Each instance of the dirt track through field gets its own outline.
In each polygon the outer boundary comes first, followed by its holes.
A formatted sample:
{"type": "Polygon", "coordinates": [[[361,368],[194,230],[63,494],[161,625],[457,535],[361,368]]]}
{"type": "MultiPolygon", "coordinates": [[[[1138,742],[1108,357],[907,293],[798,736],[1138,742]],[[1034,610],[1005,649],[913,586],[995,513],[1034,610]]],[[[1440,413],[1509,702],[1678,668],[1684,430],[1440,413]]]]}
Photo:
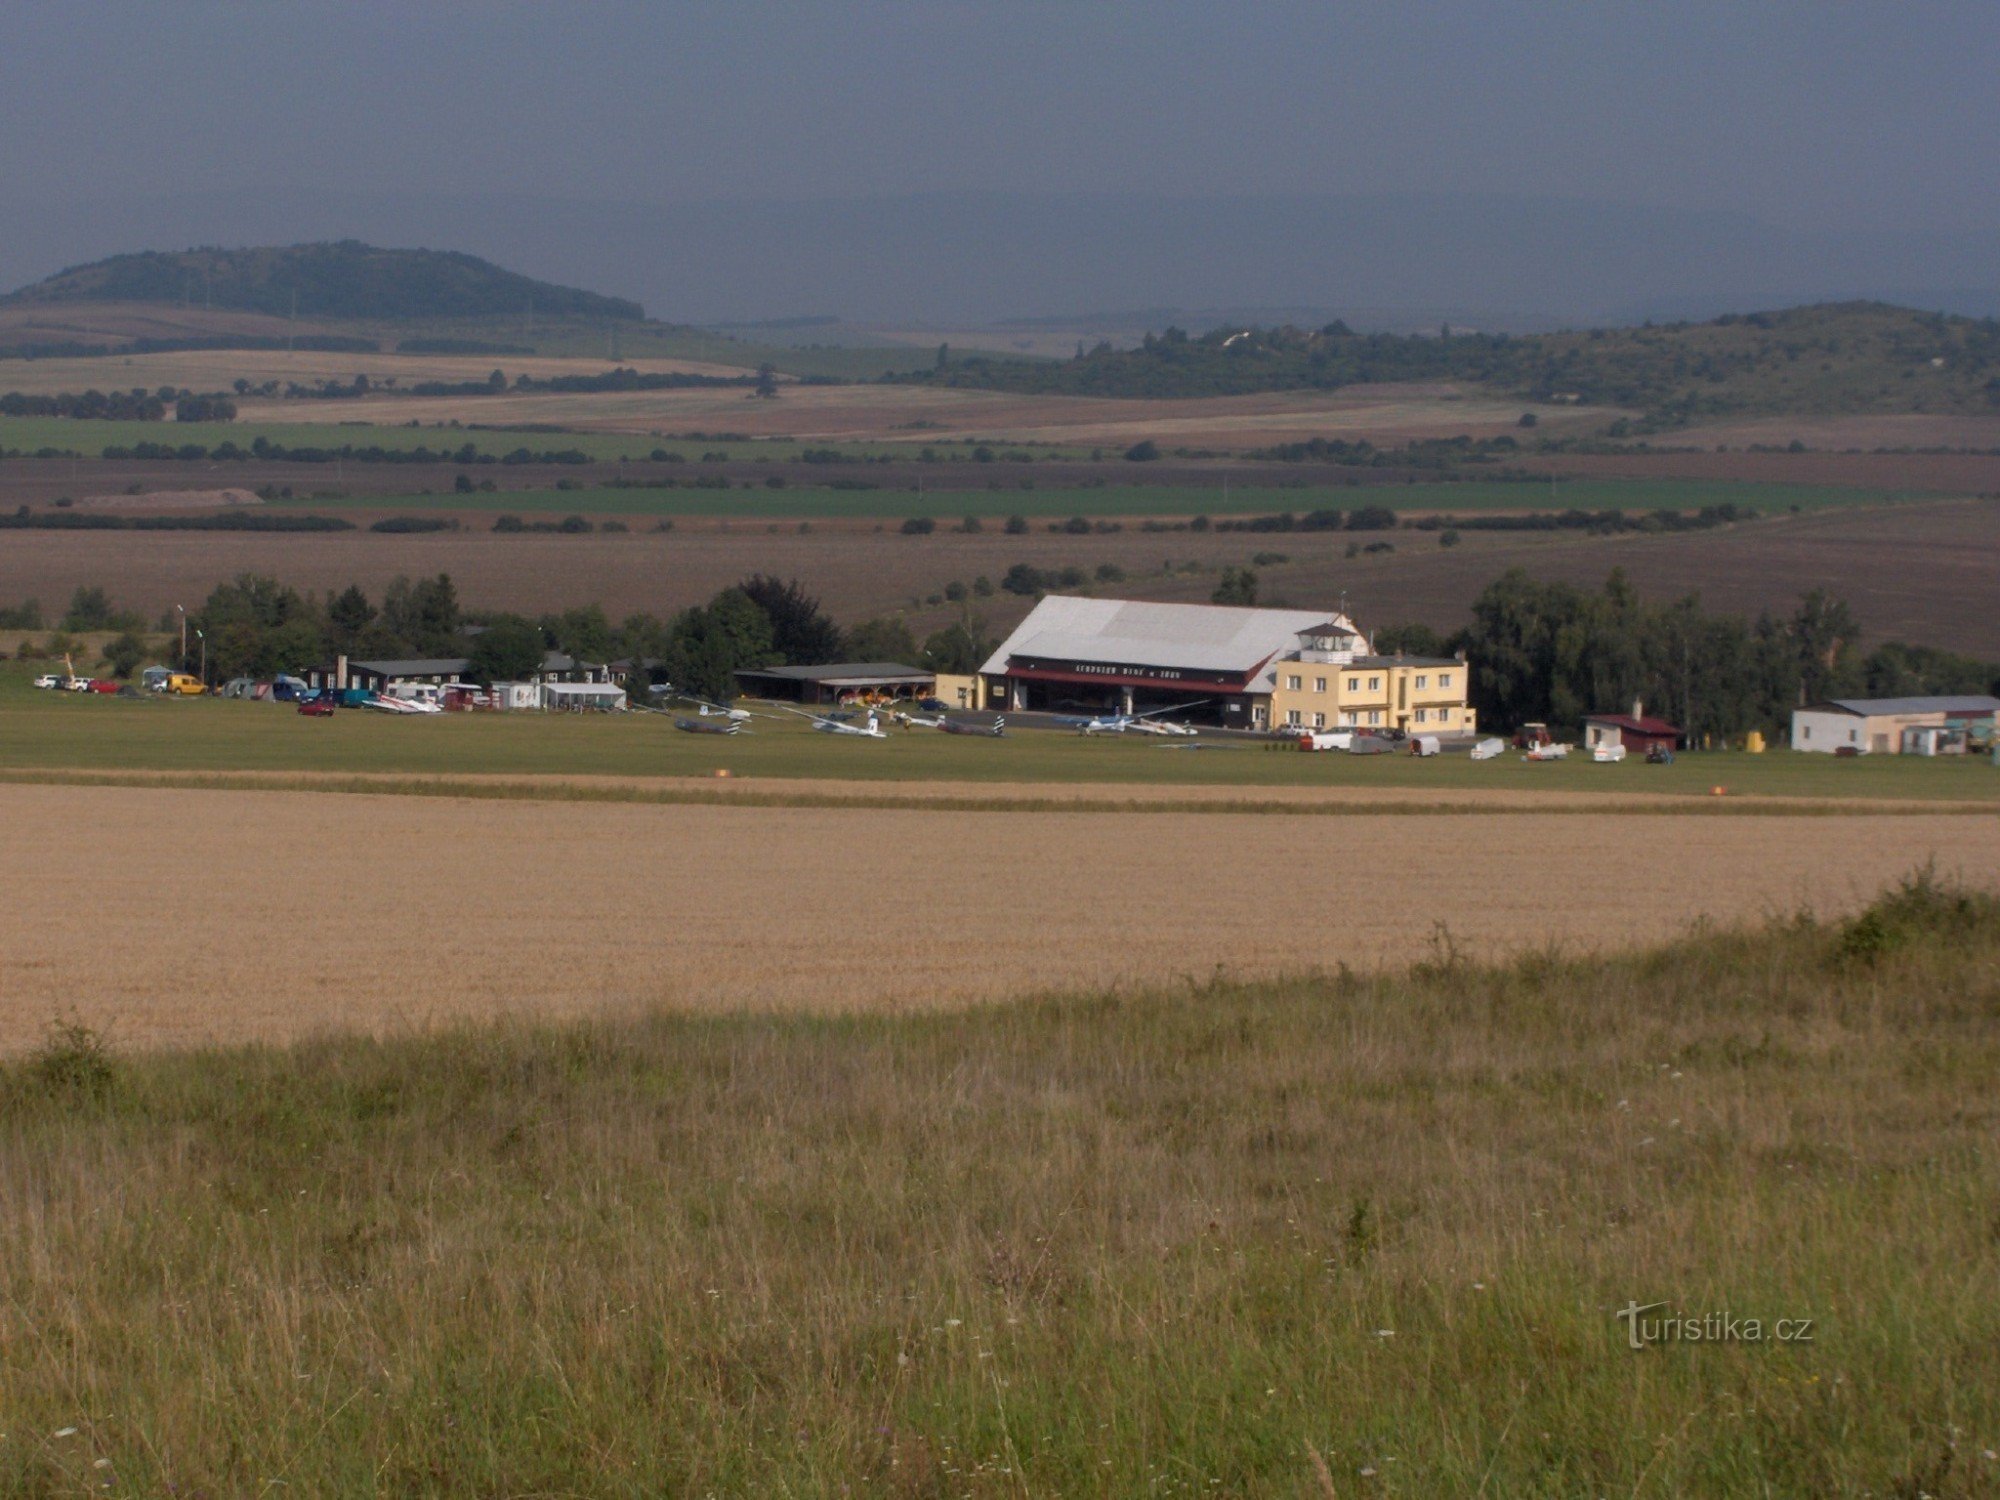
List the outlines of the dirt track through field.
{"type": "Polygon", "coordinates": [[[1936,817],[1693,819],[1637,814],[1304,820],[1225,814],[1006,813],[577,805],[153,789],[0,786],[0,1052],[30,1047],[59,1012],[110,1028],[122,1046],[282,1039],[338,1027],[389,1033],[504,1012],[559,1015],[642,1006],[839,1011],[927,1008],[1044,990],[1402,962],[1425,956],[1440,922],[1464,951],[1489,954],[1557,941],[1575,950],[1669,938],[1697,917],[1744,921],[1798,908],[1847,909],[1922,862],[1990,884],[2000,870],[2000,819],[1936,817]]]}

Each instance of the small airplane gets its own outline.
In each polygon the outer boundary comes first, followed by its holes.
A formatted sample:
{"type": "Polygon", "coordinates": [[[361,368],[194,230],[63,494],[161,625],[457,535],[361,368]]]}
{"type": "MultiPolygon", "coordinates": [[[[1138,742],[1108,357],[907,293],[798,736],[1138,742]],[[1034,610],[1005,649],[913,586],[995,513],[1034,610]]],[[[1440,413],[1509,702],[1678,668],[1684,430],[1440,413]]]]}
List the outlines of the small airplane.
{"type": "Polygon", "coordinates": [[[788,712],[809,720],[818,732],[841,735],[879,739],[888,739],[887,735],[880,729],[878,717],[874,711],[869,711],[865,720],[865,725],[809,713],[801,709],[787,708],[788,712]]]}
{"type": "Polygon", "coordinates": [[[363,707],[381,712],[403,715],[416,715],[439,714],[443,712],[442,707],[434,701],[402,698],[390,695],[376,694],[363,701],[363,707]]]}
{"type": "Polygon", "coordinates": [[[937,727],[947,734],[999,738],[1005,736],[1005,717],[996,715],[991,725],[982,725],[960,722],[941,717],[937,722],[937,727]]]}
{"type": "Polygon", "coordinates": [[[733,719],[710,717],[683,717],[674,718],[674,728],[686,733],[729,736],[737,734],[745,727],[742,723],[733,719]]]}
{"type": "Polygon", "coordinates": [[[745,724],[756,715],[747,710],[729,707],[691,695],[678,695],[678,701],[696,706],[702,718],[720,717],[738,725],[745,724]]]}
{"type": "Polygon", "coordinates": [[[1192,727],[1160,720],[1157,716],[1198,706],[1208,700],[1198,700],[1194,703],[1170,706],[1149,711],[1144,714],[1126,714],[1083,716],[1056,716],[1054,722],[1065,727],[1075,728],[1081,734],[1122,733],[1132,729],[1143,733],[1192,735],[1197,732],[1192,727]]]}

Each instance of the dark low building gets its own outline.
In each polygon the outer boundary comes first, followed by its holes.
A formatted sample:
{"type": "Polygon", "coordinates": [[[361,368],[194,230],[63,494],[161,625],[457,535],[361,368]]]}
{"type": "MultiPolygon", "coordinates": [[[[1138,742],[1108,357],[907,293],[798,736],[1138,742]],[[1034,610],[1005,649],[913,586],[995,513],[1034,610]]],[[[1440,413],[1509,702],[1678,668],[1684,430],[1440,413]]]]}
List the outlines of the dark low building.
{"type": "Polygon", "coordinates": [[[357,689],[380,694],[402,684],[420,684],[436,686],[459,680],[469,667],[469,660],[463,657],[412,659],[350,660],[343,656],[330,665],[313,668],[305,675],[314,689],[357,689]]]}
{"type": "Polygon", "coordinates": [[[871,694],[894,698],[918,698],[934,693],[937,674],[898,663],[862,662],[736,670],[734,674],[741,692],[747,696],[815,704],[835,704],[871,694]]]}

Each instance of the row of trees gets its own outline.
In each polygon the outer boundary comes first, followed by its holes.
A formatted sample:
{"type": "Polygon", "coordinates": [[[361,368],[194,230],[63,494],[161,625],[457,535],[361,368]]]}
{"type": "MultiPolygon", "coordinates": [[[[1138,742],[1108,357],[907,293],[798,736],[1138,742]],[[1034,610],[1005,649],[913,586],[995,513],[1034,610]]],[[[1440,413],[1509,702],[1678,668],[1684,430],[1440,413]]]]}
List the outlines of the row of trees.
{"type": "MultiPolygon", "coordinates": [[[[1390,382],[1448,380],[1488,385],[1541,399],[1566,398],[1649,411],[1656,425],[1671,425],[1700,413],[1752,409],[1895,409],[1921,399],[1929,409],[1988,409],[2000,395],[2000,319],[1949,317],[1879,304],[1831,304],[1711,323],[1519,335],[1358,333],[1339,321],[1315,329],[1226,326],[1196,337],[1174,327],[1121,351],[1104,342],[1068,361],[1023,361],[980,355],[884,379],[1029,392],[1118,397],[1193,397],[1390,382]]],[[[1143,443],[1126,456],[1149,458],[1143,443]]]]}
{"type": "Polygon", "coordinates": [[[1697,738],[1782,729],[1794,707],[1831,697],[1986,692],[1996,690],[2000,668],[1932,648],[1889,643],[1864,656],[1856,646],[1861,627],[1846,603],[1815,589],[1786,617],[1764,612],[1754,620],[1708,613],[1693,593],[1668,605],[1642,602],[1619,569],[1596,591],[1535,580],[1516,568],[1485,589],[1474,603],[1472,625],[1447,639],[1420,625],[1378,633],[1377,649],[1425,654],[1464,652],[1471,663],[1472,700],[1485,723],[1504,727],[1535,720],[1573,727],[1589,712],[1624,712],[1636,698],[1697,738]]]}
{"type": "MultiPolygon", "coordinates": [[[[652,677],[705,696],[720,697],[734,692],[733,672],[744,667],[813,664],[845,659],[897,660],[952,672],[973,671],[993,647],[981,621],[970,615],[919,643],[900,619],[877,619],[844,632],[796,582],[755,574],[701,604],[665,618],[640,612],[614,623],[597,604],[532,618],[516,614],[468,615],[448,574],[429,578],[394,580],[378,602],[357,586],[323,597],[299,591],[268,577],[246,574],[216,588],[187,620],[191,658],[205,641],[209,675],[215,679],[302,671],[342,653],[356,659],[443,656],[469,659],[468,677],[484,682],[522,678],[537,670],[550,649],[592,662],[642,661],[652,677]]],[[[179,634],[180,619],[170,612],[159,628],[179,634]]]]}
{"type": "Polygon", "coordinates": [[[92,389],[79,393],[36,394],[11,391],[0,395],[0,416],[112,420],[163,421],[171,402],[178,421],[230,421],[238,414],[234,402],[219,394],[204,394],[164,385],[153,392],[141,387],[105,392],[92,389]]]}

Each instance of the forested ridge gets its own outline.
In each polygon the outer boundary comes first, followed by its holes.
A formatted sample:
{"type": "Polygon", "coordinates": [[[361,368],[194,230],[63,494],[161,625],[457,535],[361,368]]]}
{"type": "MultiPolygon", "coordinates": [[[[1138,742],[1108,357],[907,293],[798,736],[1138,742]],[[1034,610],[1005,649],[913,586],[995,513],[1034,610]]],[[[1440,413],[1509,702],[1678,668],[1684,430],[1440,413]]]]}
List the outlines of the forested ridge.
{"type": "Polygon", "coordinates": [[[942,355],[935,368],[896,379],[1027,393],[1135,398],[1219,396],[1397,382],[1451,381],[1531,401],[1619,407],[1641,413],[1649,426],[1672,426],[1702,417],[1761,412],[1980,411],[2000,409],[2000,320],[1921,312],[1880,303],[1842,303],[1730,316],[1706,322],[1519,335],[1441,329],[1429,334],[1358,333],[1340,321],[1316,329],[1223,327],[1197,336],[1172,327],[1122,351],[1103,343],[1068,360],[1040,363],[942,355]]]}
{"type": "Polygon", "coordinates": [[[73,267],[0,298],[0,303],[154,302],[322,319],[395,320],[501,316],[631,321],[644,317],[638,302],[536,280],[464,252],[381,248],[350,241],[236,249],[205,247],[176,252],[135,252],[73,267]]]}

